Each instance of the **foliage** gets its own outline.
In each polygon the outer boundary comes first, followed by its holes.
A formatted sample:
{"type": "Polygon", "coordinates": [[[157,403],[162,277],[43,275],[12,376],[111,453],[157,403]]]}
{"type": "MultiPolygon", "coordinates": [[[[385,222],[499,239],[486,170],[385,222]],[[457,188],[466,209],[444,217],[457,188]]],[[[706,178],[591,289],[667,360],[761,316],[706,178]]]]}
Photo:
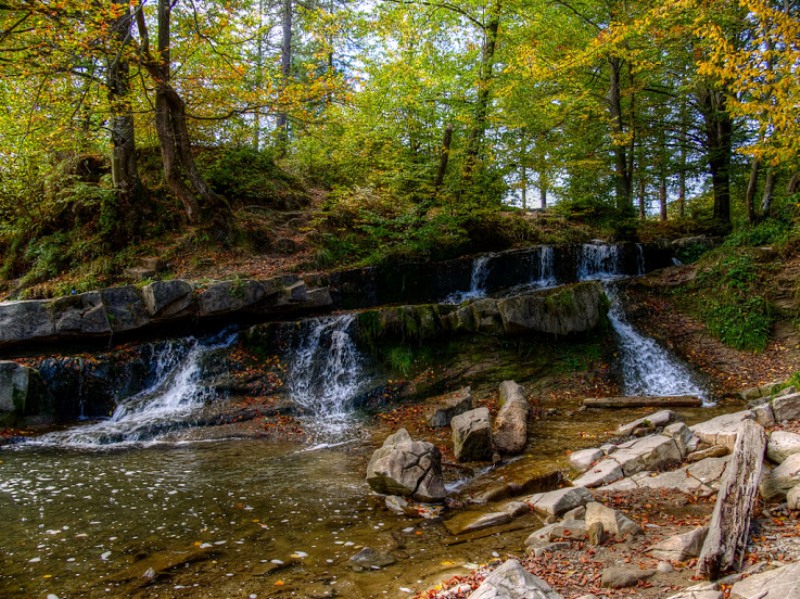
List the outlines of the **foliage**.
{"type": "Polygon", "coordinates": [[[774,317],[772,308],[762,291],[762,279],[753,254],[750,250],[724,247],[710,253],[703,261],[704,268],[699,272],[695,285],[695,290],[701,292],[697,299],[696,309],[705,321],[710,331],[724,343],[737,349],[763,351],[768,341],[774,317]]]}

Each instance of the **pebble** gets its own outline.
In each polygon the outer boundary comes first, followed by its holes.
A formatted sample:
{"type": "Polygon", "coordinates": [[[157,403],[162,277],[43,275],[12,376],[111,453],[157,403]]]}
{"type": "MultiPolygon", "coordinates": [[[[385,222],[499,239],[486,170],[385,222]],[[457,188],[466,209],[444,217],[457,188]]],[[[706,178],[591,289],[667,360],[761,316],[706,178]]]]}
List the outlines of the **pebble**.
{"type": "Polygon", "coordinates": [[[100,559],[104,561],[107,561],[111,554],[111,551],[106,551],[100,555],[100,559]]]}
{"type": "Polygon", "coordinates": [[[668,562],[662,561],[657,564],[657,569],[659,573],[664,574],[672,573],[674,570],[673,566],[668,562]]]}

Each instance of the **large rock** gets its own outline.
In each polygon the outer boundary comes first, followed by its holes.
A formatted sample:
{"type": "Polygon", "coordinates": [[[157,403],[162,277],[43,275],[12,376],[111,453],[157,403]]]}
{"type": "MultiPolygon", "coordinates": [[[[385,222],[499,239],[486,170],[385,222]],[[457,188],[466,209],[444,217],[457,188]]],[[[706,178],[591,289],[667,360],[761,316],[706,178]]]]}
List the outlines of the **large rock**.
{"type": "Polygon", "coordinates": [[[34,369],[9,361],[0,361],[0,426],[16,424],[22,417],[43,415],[52,409],[50,398],[38,372],[34,369]]]}
{"type": "Polygon", "coordinates": [[[66,296],[52,301],[51,310],[54,316],[54,331],[56,335],[65,336],[100,336],[110,334],[112,330],[99,292],[91,292],[73,296],[66,296]]]}
{"type": "Polygon", "coordinates": [[[510,380],[500,384],[500,407],[494,425],[493,438],[495,447],[499,452],[512,455],[520,453],[524,448],[527,442],[528,424],[528,419],[530,412],[530,405],[524,396],[523,387],[510,380]]]}
{"type": "Polygon", "coordinates": [[[800,435],[794,433],[783,431],[774,431],[770,434],[766,453],[767,457],[776,464],[780,464],[793,454],[800,453],[800,435]]]}
{"type": "Polygon", "coordinates": [[[677,470],[665,472],[657,475],[647,471],[642,472],[599,488],[598,492],[627,492],[639,489],[650,489],[667,490],[702,496],[712,495],[719,487],[730,457],[708,458],[677,470]]]}
{"type": "Polygon", "coordinates": [[[118,333],[130,331],[144,327],[150,323],[150,317],[145,307],[142,291],[133,285],[121,287],[109,288],[100,292],[105,309],[108,321],[113,332],[118,333]]]}
{"type": "Polygon", "coordinates": [[[178,317],[191,314],[193,306],[193,286],[186,281],[176,279],[168,281],[158,281],[143,287],[143,298],[146,309],[149,315],[156,318],[178,317]]]}
{"type": "Polygon", "coordinates": [[[678,419],[678,415],[674,412],[670,410],[661,410],[654,413],[619,426],[616,433],[623,436],[628,436],[634,434],[638,434],[644,431],[654,432],[657,429],[662,428],[678,419]]]}
{"type": "Polygon", "coordinates": [[[428,425],[435,428],[440,428],[449,426],[453,417],[464,413],[472,409],[473,401],[470,387],[465,387],[445,397],[444,402],[434,407],[428,417],[428,425]]]}
{"type": "Polygon", "coordinates": [[[455,456],[460,461],[488,461],[492,459],[493,451],[489,408],[481,407],[454,417],[451,421],[453,443],[455,456]]]}
{"type": "Polygon", "coordinates": [[[526,547],[539,547],[544,546],[556,540],[566,539],[579,541],[584,539],[587,528],[585,520],[566,519],[545,526],[535,531],[529,535],[525,541],[526,547]]]}
{"type": "Polygon", "coordinates": [[[55,326],[51,309],[51,301],[22,301],[20,302],[8,302],[0,303],[0,346],[9,344],[40,340],[53,337],[55,333],[55,326]]]}
{"type": "Polygon", "coordinates": [[[787,505],[788,509],[793,510],[800,510],[800,485],[798,485],[789,490],[787,494],[787,505]]]}
{"type": "Polygon", "coordinates": [[[689,532],[673,536],[666,539],[657,544],[650,549],[650,553],[654,558],[663,560],[683,562],[693,557],[698,557],[702,548],[703,543],[708,532],[708,527],[699,527],[689,532]]]}
{"type": "Polygon", "coordinates": [[[605,506],[597,502],[591,502],[586,505],[585,523],[587,529],[598,523],[602,525],[604,531],[617,537],[634,536],[642,534],[641,528],[629,518],[617,510],[605,506]]]}
{"type": "Polygon", "coordinates": [[[253,280],[236,280],[213,283],[198,296],[199,313],[202,317],[223,315],[233,313],[256,304],[264,298],[266,294],[265,288],[260,282],[253,280]]]}
{"type": "Polygon", "coordinates": [[[637,568],[623,567],[611,567],[603,571],[601,578],[601,586],[607,588],[626,588],[636,586],[639,581],[652,577],[657,572],[654,570],[641,570],[637,568]]]}
{"type": "Polygon", "coordinates": [[[576,471],[581,473],[585,472],[597,461],[605,456],[605,453],[600,448],[587,448],[589,449],[578,450],[571,453],[569,457],[570,464],[576,471]]]}
{"type": "Polygon", "coordinates": [[[529,294],[516,296],[497,301],[499,310],[506,332],[538,332],[559,335],[568,335],[592,330],[602,323],[605,316],[606,300],[602,287],[597,282],[584,282],[560,288],[546,294],[529,294]]]}
{"type": "Polygon", "coordinates": [[[547,583],[525,570],[518,561],[513,559],[507,561],[489,575],[475,591],[469,595],[469,599],[562,599],[561,595],[553,590],[547,583]]]}
{"type": "Polygon", "coordinates": [[[775,419],[779,422],[794,420],[800,420],[800,392],[788,395],[780,396],[775,398],[772,403],[772,407],[775,419]]]}
{"type": "Polygon", "coordinates": [[[730,599],[800,599],[800,561],[758,574],[757,574],[735,583],[731,590],[730,599]]]}
{"type": "Polygon", "coordinates": [[[752,410],[745,410],[729,414],[725,414],[695,425],[690,428],[693,434],[698,437],[701,441],[709,445],[719,445],[724,446],[732,451],[736,440],[738,427],[743,420],[755,418],[752,410]]]}
{"type": "Polygon", "coordinates": [[[761,495],[767,501],[784,498],[791,489],[800,483],[800,454],[793,454],[785,460],[765,477],[764,477],[760,486],[761,495]]]}
{"type": "Polygon", "coordinates": [[[383,494],[411,497],[420,501],[441,501],[446,495],[442,477],[440,452],[432,443],[413,441],[405,429],[401,429],[387,438],[382,447],[374,452],[367,467],[367,482],[376,491],[383,494]]]}
{"type": "Polygon", "coordinates": [[[527,498],[526,501],[534,511],[540,514],[559,516],[579,506],[584,506],[588,503],[595,500],[592,495],[585,487],[567,487],[557,490],[533,495],[527,498]]]}

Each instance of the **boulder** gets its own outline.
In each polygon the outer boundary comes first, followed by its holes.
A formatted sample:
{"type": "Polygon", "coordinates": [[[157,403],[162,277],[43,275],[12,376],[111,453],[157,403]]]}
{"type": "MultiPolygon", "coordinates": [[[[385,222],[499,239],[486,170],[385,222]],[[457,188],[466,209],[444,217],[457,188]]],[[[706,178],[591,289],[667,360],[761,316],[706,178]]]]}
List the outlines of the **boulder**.
{"type": "Polygon", "coordinates": [[[502,453],[512,455],[520,453],[524,448],[527,442],[528,424],[528,419],[530,412],[530,405],[523,395],[523,388],[515,382],[509,380],[500,384],[500,408],[494,423],[493,438],[495,448],[502,453]]]}
{"type": "Polygon", "coordinates": [[[733,584],[730,595],[730,599],[800,599],[800,562],[796,562],[749,577],[733,584]]]}
{"type": "Polygon", "coordinates": [[[434,407],[428,417],[428,425],[435,428],[440,428],[449,426],[453,417],[464,413],[472,409],[473,401],[470,387],[464,387],[446,397],[443,403],[434,407]]]}
{"type": "Polygon", "coordinates": [[[452,435],[455,457],[460,461],[488,461],[492,459],[493,451],[489,408],[481,407],[456,416],[451,421],[452,435]]]}
{"type": "Polygon", "coordinates": [[[7,302],[0,303],[0,346],[39,340],[53,337],[55,333],[55,326],[51,309],[52,302],[46,300],[40,301],[33,301],[7,302]]]}
{"type": "Polygon", "coordinates": [[[559,516],[571,510],[580,506],[584,506],[588,503],[594,500],[592,495],[585,487],[567,487],[557,490],[533,495],[527,498],[526,502],[530,505],[531,509],[540,514],[559,516]]]}
{"type": "Polygon", "coordinates": [[[152,317],[159,318],[175,318],[190,315],[193,307],[193,286],[186,281],[176,279],[168,281],[158,281],[145,286],[142,291],[144,303],[148,314],[152,317]]]}
{"type": "Polygon", "coordinates": [[[562,599],[561,595],[554,591],[547,583],[525,570],[517,560],[510,559],[504,563],[487,577],[483,582],[473,593],[469,595],[469,599],[562,599]]]}
{"type": "Polygon", "coordinates": [[[786,460],[789,456],[800,452],[800,435],[795,433],[783,431],[773,431],[769,437],[766,454],[769,459],[775,463],[779,464],[786,460]]]}
{"type": "Polygon", "coordinates": [[[52,409],[50,398],[46,388],[37,370],[9,361],[0,361],[0,426],[15,424],[21,418],[27,416],[36,416],[52,409]]]}
{"type": "Polygon", "coordinates": [[[585,524],[587,529],[598,523],[602,525],[605,532],[620,537],[642,535],[642,529],[634,522],[629,518],[617,510],[605,506],[597,502],[591,502],[586,505],[585,524]]]}
{"type": "Polygon", "coordinates": [[[609,484],[624,478],[623,470],[620,464],[612,458],[607,458],[598,462],[581,476],[573,481],[574,486],[581,486],[591,488],[609,484]]]}
{"type": "Polygon", "coordinates": [[[743,420],[755,418],[752,410],[745,410],[729,414],[725,414],[695,425],[689,428],[693,434],[703,442],[709,445],[723,445],[732,451],[736,440],[738,427],[743,420]]]}
{"type": "Polygon", "coordinates": [[[446,495],[442,477],[440,452],[432,443],[413,441],[405,429],[400,429],[387,438],[382,447],[374,452],[367,467],[367,482],[378,493],[411,497],[420,501],[442,501],[446,495]]]}
{"type": "Polygon", "coordinates": [[[150,323],[150,318],[145,307],[142,291],[136,287],[131,285],[129,286],[109,288],[100,292],[110,327],[114,333],[119,333],[134,330],[145,326],[150,323]]]}
{"type": "Polygon", "coordinates": [[[774,426],[776,422],[775,416],[772,407],[769,403],[764,403],[760,405],[752,407],[751,409],[757,422],[766,428],[774,426]]]}
{"type": "Polygon", "coordinates": [[[582,282],[545,293],[519,295],[497,301],[498,309],[507,333],[537,332],[558,335],[567,335],[585,332],[594,329],[604,321],[606,301],[602,287],[596,282],[582,282]]]}
{"type": "Polygon", "coordinates": [[[789,490],[787,494],[787,505],[788,509],[793,510],[800,510],[800,485],[798,485],[789,490]]]}
{"type": "Polygon", "coordinates": [[[761,495],[767,501],[784,498],[790,490],[800,484],[800,453],[791,455],[767,475],[763,479],[760,486],[761,495]]]}
{"type": "Polygon", "coordinates": [[[529,535],[525,541],[526,547],[539,547],[544,546],[556,540],[583,540],[586,534],[586,523],[582,520],[575,520],[565,519],[565,520],[547,525],[535,531],[529,535]]]}
{"type": "Polygon", "coordinates": [[[256,304],[266,296],[266,291],[263,285],[255,280],[236,280],[213,283],[198,296],[199,315],[203,317],[224,315],[239,311],[256,304]]]}
{"type": "Polygon", "coordinates": [[[603,571],[601,579],[601,586],[607,588],[626,588],[636,586],[639,581],[652,577],[657,572],[654,570],[641,570],[637,568],[613,567],[603,571]]]}
{"type": "Polygon", "coordinates": [[[571,453],[569,457],[570,464],[572,468],[581,473],[585,472],[598,460],[604,457],[605,453],[600,448],[590,448],[586,449],[580,450],[571,453]]]}
{"type": "Polygon", "coordinates": [[[708,527],[699,527],[689,532],[673,536],[666,539],[657,544],[650,549],[650,554],[657,559],[682,562],[694,557],[698,557],[702,548],[703,543],[708,532],[708,527]]]}
{"type": "Polygon", "coordinates": [[[662,428],[678,419],[678,415],[674,412],[670,410],[660,410],[650,415],[619,426],[616,433],[622,436],[638,435],[643,432],[654,432],[658,429],[662,428]]]}
{"type": "Polygon", "coordinates": [[[772,403],[772,408],[776,421],[781,422],[793,420],[800,420],[800,392],[788,395],[780,396],[775,398],[772,403]]]}
{"type": "Polygon", "coordinates": [[[54,300],[51,305],[54,321],[54,331],[57,336],[97,336],[110,334],[112,330],[99,292],[90,292],[78,295],[62,297],[54,300]]]}

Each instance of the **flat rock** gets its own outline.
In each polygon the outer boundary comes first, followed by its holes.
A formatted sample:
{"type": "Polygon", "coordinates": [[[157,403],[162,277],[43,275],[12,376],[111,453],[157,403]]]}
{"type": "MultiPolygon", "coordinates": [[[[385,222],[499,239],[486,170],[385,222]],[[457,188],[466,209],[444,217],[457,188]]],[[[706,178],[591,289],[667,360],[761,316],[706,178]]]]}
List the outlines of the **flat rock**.
{"type": "Polygon", "coordinates": [[[562,599],[561,595],[553,590],[547,583],[525,570],[518,561],[513,559],[507,561],[489,575],[475,591],[469,595],[469,599],[562,599]]]}
{"type": "Polygon", "coordinates": [[[646,488],[650,489],[671,490],[701,496],[708,496],[712,494],[719,488],[721,480],[728,463],[729,457],[721,458],[708,458],[677,470],[656,474],[645,471],[597,489],[600,492],[628,492],[646,488]]]}
{"type": "Polygon", "coordinates": [[[766,453],[767,457],[776,464],[779,464],[786,460],[789,456],[800,452],[800,435],[795,433],[784,431],[773,431],[769,437],[766,453]]]}
{"type": "Polygon", "coordinates": [[[708,458],[723,457],[730,454],[730,449],[724,446],[716,445],[692,452],[686,456],[686,461],[690,463],[701,461],[708,458]]]}
{"type": "Polygon", "coordinates": [[[755,575],[735,583],[731,589],[730,599],[800,599],[800,561],[755,575]]]}
{"type": "Polygon", "coordinates": [[[655,574],[656,570],[643,570],[631,568],[613,567],[603,571],[601,579],[601,586],[607,588],[626,588],[636,586],[639,580],[643,580],[651,577],[655,574]]]}
{"type": "Polygon", "coordinates": [[[428,417],[428,425],[435,428],[441,428],[449,426],[453,417],[464,413],[472,409],[473,404],[473,400],[470,386],[459,389],[445,397],[443,403],[434,407],[428,417]]]}
{"type": "Polygon", "coordinates": [[[633,536],[642,534],[642,530],[638,525],[619,511],[605,506],[597,502],[591,502],[586,505],[585,524],[587,529],[598,523],[603,526],[604,531],[609,534],[612,534],[618,537],[633,536]]]}
{"type": "Polygon", "coordinates": [[[581,476],[573,481],[573,485],[591,488],[606,485],[623,478],[624,474],[621,465],[612,457],[608,457],[598,462],[581,476]]]}
{"type": "Polygon", "coordinates": [[[565,520],[547,525],[535,531],[529,535],[525,541],[525,545],[529,547],[540,547],[548,544],[556,540],[582,540],[586,534],[586,522],[582,520],[569,520],[565,520]]]}
{"type": "Polygon", "coordinates": [[[488,528],[505,524],[511,521],[514,517],[509,513],[503,511],[499,512],[490,512],[477,515],[467,512],[459,514],[450,519],[445,522],[445,526],[450,534],[455,535],[460,535],[488,528]]]}
{"type": "Polygon", "coordinates": [[[678,418],[677,414],[670,410],[661,410],[649,415],[619,426],[616,433],[622,436],[627,436],[644,431],[652,432],[669,424],[677,420],[678,418]]]}
{"type": "Polygon", "coordinates": [[[777,397],[772,401],[772,408],[774,413],[775,419],[779,422],[795,420],[800,420],[800,393],[793,394],[777,397]]]}
{"type": "Polygon", "coordinates": [[[570,464],[572,468],[581,473],[586,472],[591,466],[594,463],[605,455],[602,449],[596,448],[587,448],[589,449],[578,450],[571,453],[569,457],[570,464]]]}
{"type": "Polygon", "coordinates": [[[256,304],[266,296],[266,290],[259,281],[245,280],[223,281],[214,283],[209,286],[198,296],[199,314],[203,317],[224,315],[239,311],[256,304]]]}
{"type": "Polygon", "coordinates": [[[452,434],[455,456],[460,461],[487,461],[491,460],[493,453],[490,413],[487,407],[481,407],[456,416],[451,421],[452,434]]]}
{"type": "Polygon", "coordinates": [[[681,562],[693,557],[698,557],[702,548],[703,543],[708,532],[708,527],[700,527],[688,532],[670,537],[653,546],[649,551],[652,556],[658,559],[681,562]]]}
{"type": "Polygon", "coordinates": [[[674,595],[670,595],[667,599],[723,599],[724,595],[720,590],[713,590],[695,591],[687,590],[674,595]]]}
{"type": "Polygon", "coordinates": [[[790,490],[800,484],[800,453],[791,455],[764,477],[760,486],[761,495],[767,501],[784,498],[790,490]]]}
{"type": "Polygon", "coordinates": [[[378,569],[394,564],[396,560],[393,556],[388,553],[376,550],[369,547],[365,547],[350,558],[351,567],[356,571],[360,571],[378,569]]]}
{"type": "Polygon", "coordinates": [[[735,443],[738,427],[743,420],[754,418],[754,414],[750,409],[729,414],[725,414],[695,425],[689,428],[693,434],[698,437],[701,441],[709,445],[722,445],[727,447],[732,451],[735,443]]]}
{"type": "Polygon", "coordinates": [[[561,489],[533,495],[527,498],[526,501],[536,513],[542,514],[559,516],[577,507],[582,506],[594,500],[592,494],[585,487],[569,487],[561,489]]]}

